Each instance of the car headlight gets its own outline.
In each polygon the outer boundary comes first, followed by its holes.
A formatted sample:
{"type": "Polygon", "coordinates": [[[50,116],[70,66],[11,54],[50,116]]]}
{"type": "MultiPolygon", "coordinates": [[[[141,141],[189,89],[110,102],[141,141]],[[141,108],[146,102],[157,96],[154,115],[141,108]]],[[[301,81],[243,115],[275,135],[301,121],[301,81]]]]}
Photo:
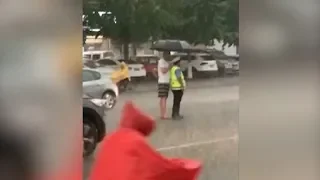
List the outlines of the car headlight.
{"type": "Polygon", "coordinates": [[[107,100],[103,99],[91,99],[90,101],[97,106],[101,106],[100,107],[105,105],[107,102],[107,100]]]}

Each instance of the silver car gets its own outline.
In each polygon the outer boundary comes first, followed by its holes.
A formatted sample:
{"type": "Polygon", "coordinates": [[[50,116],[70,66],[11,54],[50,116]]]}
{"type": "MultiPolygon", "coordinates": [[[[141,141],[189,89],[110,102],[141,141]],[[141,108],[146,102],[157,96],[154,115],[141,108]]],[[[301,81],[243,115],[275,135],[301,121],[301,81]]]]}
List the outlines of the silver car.
{"type": "Polygon", "coordinates": [[[101,99],[105,99],[106,101],[105,107],[108,109],[112,109],[115,105],[117,101],[117,99],[119,95],[119,91],[117,85],[112,82],[109,76],[104,75],[99,72],[99,71],[89,68],[83,68],[82,75],[83,80],[82,78],[83,93],[84,93],[94,98],[101,99]]]}
{"type": "Polygon", "coordinates": [[[106,124],[104,120],[105,113],[105,109],[104,105],[106,100],[98,99],[94,99],[86,95],[83,95],[83,157],[87,157],[94,153],[98,143],[101,142],[106,133],[106,124]]]}

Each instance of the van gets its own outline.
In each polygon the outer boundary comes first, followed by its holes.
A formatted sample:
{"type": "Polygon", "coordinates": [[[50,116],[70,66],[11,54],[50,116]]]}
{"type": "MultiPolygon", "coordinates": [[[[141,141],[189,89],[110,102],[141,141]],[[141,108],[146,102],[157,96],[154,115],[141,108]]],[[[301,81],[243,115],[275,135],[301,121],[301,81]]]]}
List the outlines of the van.
{"type": "Polygon", "coordinates": [[[97,60],[107,58],[114,58],[115,55],[114,54],[112,51],[87,51],[83,52],[83,59],[90,60],[97,60]]]}

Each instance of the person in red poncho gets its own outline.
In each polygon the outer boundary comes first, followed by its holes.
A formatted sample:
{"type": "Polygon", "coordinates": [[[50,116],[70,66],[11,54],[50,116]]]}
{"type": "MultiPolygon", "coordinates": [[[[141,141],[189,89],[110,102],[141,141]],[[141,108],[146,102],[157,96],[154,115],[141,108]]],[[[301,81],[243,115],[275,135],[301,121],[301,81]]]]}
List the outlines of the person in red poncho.
{"type": "Polygon", "coordinates": [[[184,159],[169,159],[164,157],[150,146],[145,138],[149,136],[155,127],[155,121],[150,117],[139,110],[130,102],[125,105],[120,123],[120,127],[113,133],[106,137],[101,144],[101,148],[96,157],[96,161],[93,165],[92,171],[89,180],[196,180],[196,177],[199,173],[201,166],[200,162],[184,159]]]}

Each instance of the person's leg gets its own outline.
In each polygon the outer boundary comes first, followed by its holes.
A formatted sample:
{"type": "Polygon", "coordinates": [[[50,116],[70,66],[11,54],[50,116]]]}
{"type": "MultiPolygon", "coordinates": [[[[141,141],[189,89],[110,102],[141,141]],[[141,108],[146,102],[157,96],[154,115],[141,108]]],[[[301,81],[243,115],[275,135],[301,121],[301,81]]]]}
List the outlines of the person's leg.
{"type": "Polygon", "coordinates": [[[172,115],[172,118],[175,120],[179,120],[183,118],[184,117],[180,116],[179,112],[181,99],[182,97],[182,90],[174,90],[172,91],[174,96],[173,99],[172,115]]]}
{"type": "Polygon", "coordinates": [[[176,94],[177,94],[177,101],[176,99],[177,103],[176,101],[177,105],[177,115],[181,117],[180,112],[180,108],[181,102],[183,95],[183,90],[178,90],[176,94]]]}
{"type": "Polygon", "coordinates": [[[173,95],[173,99],[172,112],[172,118],[175,118],[177,115],[177,99],[178,101],[177,94],[177,90],[172,90],[173,95]]]}
{"type": "Polygon", "coordinates": [[[166,116],[166,99],[168,98],[164,97],[161,97],[160,100],[160,116],[161,118],[165,118],[166,116]]]}
{"type": "Polygon", "coordinates": [[[160,115],[161,119],[167,119],[166,112],[166,106],[167,96],[168,98],[169,85],[167,84],[159,84],[158,87],[158,96],[160,99],[160,115]]]}

